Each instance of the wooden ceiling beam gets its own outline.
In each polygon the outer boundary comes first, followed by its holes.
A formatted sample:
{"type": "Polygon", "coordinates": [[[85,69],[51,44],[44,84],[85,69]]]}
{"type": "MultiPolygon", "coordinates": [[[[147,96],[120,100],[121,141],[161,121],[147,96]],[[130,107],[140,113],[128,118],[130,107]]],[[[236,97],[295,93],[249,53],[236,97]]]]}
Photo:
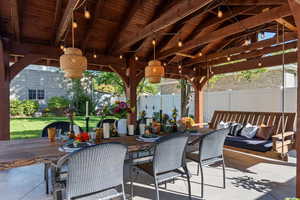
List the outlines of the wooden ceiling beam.
{"type": "Polygon", "coordinates": [[[125,10],[125,15],[124,15],[122,20],[119,25],[119,26],[114,33],[113,33],[109,43],[107,44],[111,45],[107,47],[106,50],[107,53],[112,54],[114,48],[116,47],[117,43],[120,39],[120,37],[131,21],[133,17],[140,8],[143,7],[143,6],[146,1],[147,0],[135,0],[134,3],[129,2],[129,8],[125,10]]]}
{"type": "Polygon", "coordinates": [[[20,42],[21,36],[21,32],[20,28],[21,30],[20,23],[20,15],[19,17],[20,10],[18,0],[10,0],[11,14],[13,31],[15,35],[16,40],[19,42],[20,42]]]}
{"type": "MultiPolygon", "coordinates": [[[[217,59],[221,57],[226,57],[229,55],[238,54],[243,52],[255,50],[256,49],[268,47],[273,45],[277,43],[278,42],[282,42],[282,37],[279,37],[277,42],[277,37],[274,37],[269,39],[256,42],[257,43],[253,43],[247,46],[242,46],[230,48],[225,50],[197,58],[193,60],[183,63],[184,66],[191,66],[199,63],[203,63],[212,60],[217,59]]],[[[289,32],[291,33],[285,33],[285,40],[288,41],[297,39],[297,35],[293,32],[289,32]]]]}
{"type": "Polygon", "coordinates": [[[66,8],[65,8],[63,16],[61,21],[60,22],[56,35],[55,44],[57,45],[62,39],[66,32],[71,21],[72,17],[73,10],[77,4],[78,0],[68,0],[68,2],[66,8]]]}
{"type": "MultiPolygon", "coordinates": [[[[280,65],[282,65],[282,55],[277,55],[275,56],[270,56],[259,59],[255,59],[243,62],[227,65],[216,67],[212,67],[212,71],[214,75],[220,74],[237,72],[242,71],[256,69],[261,68],[272,67],[280,65]],[[259,61],[263,64],[261,66],[257,65],[258,61],[259,61]]],[[[285,64],[288,64],[297,62],[297,52],[291,52],[293,53],[289,53],[285,54],[285,64]]]]}
{"type": "Polygon", "coordinates": [[[97,19],[98,18],[99,18],[101,13],[104,2],[104,0],[97,0],[97,3],[95,7],[94,6],[94,11],[92,17],[88,21],[87,27],[85,32],[84,35],[83,39],[81,43],[81,48],[84,52],[87,47],[88,42],[91,35],[93,31],[94,24],[96,23],[97,19]]]}
{"type": "Polygon", "coordinates": [[[261,13],[255,16],[249,17],[245,19],[235,23],[227,26],[211,33],[209,33],[202,37],[196,38],[184,44],[183,43],[183,47],[175,47],[165,51],[161,52],[158,56],[160,58],[164,58],[174,54],[177,52],[180,52],[189,50],[201,45],[206,44],[210,42],[236,34],[258,26],[261,25],[271,22],[281,17],[283,17],[291,15],[291,11],[288,5],[283,5],[283,6],[275,8],[272,9],[266,12],[261,13]]]}
{"type": "Polygon", "coordinates": [[[257,5],[255,6],[264,5],[280,5],[285,4],[288,2],[285,0],[228,0],[230,1],[225,1],[224,5],[225,4],[229,6],[246,6],[257,5]]]}
{"type": "Polygon", "coordinates": [[[211,0],[190,0],[188,1],[181,1],[164,13],[156,20],[147,25],[147,26],[140,31],[133,35],[130,40],[120,41],[119,41],[117,46],[116,47],[117,52],[119,52],[152,34],[161,30],[175,23],[193,13],[213,1],[211,0]]]}
{"type": "MultiPolygon", "coordinates": [[[[278,46],[267,47],[260,50],[252,51],[248,53],[243,53],[236,55],[230,57],[230,62],[237,61],[239,60],[253,58],[260,57],[267,54],[274,53],[281,51],[282,51],[283,45],[276,45],[278,46]]],[[[220,58],[220,59],[207,62],[207,66],[216,65],[222,64],[228,62],[227,59],[228,58],[220,58]]],[[[297,41],[285,44],[285,50],[296,48],[297,46],[297,41]]],[[[226,66],[225,64],[224,66],[226,66]]]]}
{"type": "Polygon", "coordinates": [[[288,29],[292,31],[297,32],[297,27],[292,24],[286,20],[282,18],[280,18],[275,21],[282,25],[286,27],[288,29]]]}
{"type": "Polygon", "coordinates": [[[59,24],[62,14],[62,0],[56,0],[55,10],[53,24],[52,43],[55,44],[56,34],[59,24]]]}

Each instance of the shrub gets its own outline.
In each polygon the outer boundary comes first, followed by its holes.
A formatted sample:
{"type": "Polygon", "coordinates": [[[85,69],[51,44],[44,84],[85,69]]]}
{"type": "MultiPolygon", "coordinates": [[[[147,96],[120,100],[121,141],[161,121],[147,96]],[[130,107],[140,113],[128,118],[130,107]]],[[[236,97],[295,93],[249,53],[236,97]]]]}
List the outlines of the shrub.
{"type": "Polygon", "coordinates": [[[24,109],[23,111],[22,101],[15,99],[17,100],[11,100],[10,103],[10,114],[13,116],[18,116],[23,115],[23,113],[24,109]]]}
{"type": "Polygon", "coordinates": [[[65,109],[69,106],[70,102],[69,100],[63,97],[55,96],[57,97],[53,97],[48,100],[48,107],[51,112],[57,113],[64,110],[65,109]]]}
{"type": "Polygon", "coordinates": [[[22,105],[23,109],[23,114],[25,114],[27,116],[31,116],[36,112],[37,112],[39,107],[39,103],[37,101],[31,100],[26,100],[24,101],[23,101],[21,105],[22,105]]]}

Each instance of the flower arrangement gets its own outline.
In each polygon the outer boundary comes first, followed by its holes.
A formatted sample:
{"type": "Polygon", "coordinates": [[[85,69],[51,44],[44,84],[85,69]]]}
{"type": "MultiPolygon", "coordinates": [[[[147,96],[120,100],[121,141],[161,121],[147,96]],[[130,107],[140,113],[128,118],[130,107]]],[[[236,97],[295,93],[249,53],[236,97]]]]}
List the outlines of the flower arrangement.
{"type": "Polygon", "coordinates": [[[191,129],[194,125],[195,124],[194,120],[190,117],[185,117],[181,118],[181,119],[179,123],[187,129],[191,129]]]}
{"type": "Polygon", "coordinates": [[[89,135],[87,132],[83,132],[81,133],[77,135],[76,134],[75,141],[80,143],[81,142],[85,142],[89,141],[89,135]]]}
{"type": "Polygon", "coordinates": [[[108,116],[114,116],[120,119],[128,118],[127,117],[127,115],[132,112],[132,110],[128,105],[126,102],[122,101],[117,101],[113,104],[105,107],[104,106],[103,113],[108,116]]]}

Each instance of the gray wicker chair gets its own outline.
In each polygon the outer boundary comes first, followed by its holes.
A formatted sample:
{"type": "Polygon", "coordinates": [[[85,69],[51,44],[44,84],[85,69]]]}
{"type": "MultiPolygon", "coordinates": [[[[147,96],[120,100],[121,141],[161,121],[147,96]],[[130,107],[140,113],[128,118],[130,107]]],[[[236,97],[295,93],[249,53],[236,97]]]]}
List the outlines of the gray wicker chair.
{"type": "MultiPolygon", "coordinates": [[[[110,199],[121,196],[126,199],[124,190],[123,175],[124,160],[128,149],[124,145],[117,143],[106,143],[85,148],[70,154],[62,158],[53,169],[58,174],[61,167],[65,164],[67,164],[68,170],[65,189],[66,191],[66,199],[69,200],[78,199],[83,200],[110,199]]],[[[56,181],[54,194],[57,199],[62,199],[61,196],[63,188],[62,187],[63,185],[56,181]]]]}
{"type": "Polygon", "coordinates": [[[174,133],[174,134],[167,136],[161,138],[156,144],[154,148],[153,162],[137,165],[138,168],[144,171],[154,178],[154,182],[156,191],[156,199],[159,200],[159,191],[158,184],[165,183],[170,180],[174,180],[176,178],[184,175],[187,177],[189,198],[191,198],[191,194],[190,175],[188,169],[186,165],[185,157],[185,153],[186,145],[188,141],[189,135],[180,133],[174,133]]]}
{"type": "Polygon", "coordinates": [[[222,163],[223,173],[223,188],[225,188],[225,166],[223,154],[224,141],[229,132],[229,128],[225,129],[222,129],[213,131],[204,135],[200,136],[199,145],[199,152],[194,153],[187,153],[187,158],[198,163],[197,174],[198,176],[199,174],[199,169],[201,173],[201,198],[205,197],[204,196],[204,185],[203,166],[211,165],[213,164],[222,163]]]}

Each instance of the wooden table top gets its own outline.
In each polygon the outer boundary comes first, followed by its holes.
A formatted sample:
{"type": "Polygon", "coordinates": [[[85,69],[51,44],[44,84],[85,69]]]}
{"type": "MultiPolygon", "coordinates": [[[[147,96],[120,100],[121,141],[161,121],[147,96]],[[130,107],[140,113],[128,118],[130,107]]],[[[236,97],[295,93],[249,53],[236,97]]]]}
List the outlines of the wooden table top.
{"type": "MultiPolygon", "coordinates": [[[[57,160],[61,157],[67,153],[57,150],[60,145],[59,143],[50,143],[48,138],[36,138],[34,139],[11,140],[7,141],[0,141],[0,170],[4,170],[6,169],[29,165],[37,163],[46,162],[52,162],[57,160]]],[[[137,136],[121,136],[123,137],[118,137],[106,139],[101,140],[101,143],[112,142],[119,142],[128,146],[128,152],[140,151],[140,150],[151,147],[155,143],[148,143],[135,140],[137,136]]],[[[208,132],[205,130],[200,131],[203,133],[208,132]]],[[[197,137],[196,135],[192,137],[197,137]]]]}

